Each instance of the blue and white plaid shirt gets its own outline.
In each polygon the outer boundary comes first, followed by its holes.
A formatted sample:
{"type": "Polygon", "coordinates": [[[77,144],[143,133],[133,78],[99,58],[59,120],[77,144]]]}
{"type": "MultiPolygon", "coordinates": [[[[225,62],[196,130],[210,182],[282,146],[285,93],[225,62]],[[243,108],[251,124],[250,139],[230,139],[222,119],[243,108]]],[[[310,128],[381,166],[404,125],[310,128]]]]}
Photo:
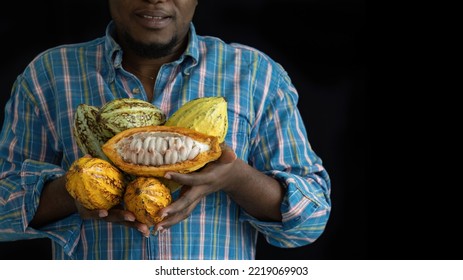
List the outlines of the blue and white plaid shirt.
{"type": "Polygon", "coordinates": [[[225,96],[228,102],[229,128],[225,142],[236,151],[237,156],[264,173],[277,179],[287,191],[281,206],[283,222],[264,222],[251,217],[223,192],[214,193],[203,198],[189,218],[162,233],[145,238],[135,229],[96,220],[81,220],[77,213],[38,229],[28,226],[36,211],[44,183],[65,174],[72,162],[82,156],[73,137],[72,128],[75,110],[79,104],[84,103],[100,107],[107,102],[116,98],[147,98],[140,80],[122,67],[122,50],[113,38],[113,24],[109,23],[106,36],[84,43],[60,46],[46,51],[37,56],[17,79],[5,109],[5,119],[0,138],[0,241],[47,237],[52,239],[54,259],[254,259],[257,233],[262,232],[270,244],[281,247],[294,247],[308,244],[316,240],[324,230],[330,213],[330,181],[320,159],[311,148],[303,121],[297,108],[298,95],[285,70],[263,53],[243,45],[226,43],[214,37],[197,36],[192,23],[187,50],[178,60],[162,66],[157,77],[152,103],[160,108],[169,116],[190,99],[206,96],[225,96]]]}

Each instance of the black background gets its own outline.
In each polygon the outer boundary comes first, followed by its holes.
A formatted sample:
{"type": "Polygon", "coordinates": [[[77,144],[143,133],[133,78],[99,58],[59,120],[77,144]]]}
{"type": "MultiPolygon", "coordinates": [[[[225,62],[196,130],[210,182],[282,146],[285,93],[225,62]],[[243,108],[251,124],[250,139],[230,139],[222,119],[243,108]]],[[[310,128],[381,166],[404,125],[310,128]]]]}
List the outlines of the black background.
{"type": "MultiPolygon", "coordinates": [[[[324,234],[314,244],[294,249],[283,249],[270,246],[261,237],[258,242],[257,259],[367,259],[372,257],[367,245],[367,212],[370,154],[369,122],[367,108],[366,84],[367,74],[365,58],[365,25],[366,9],[364,0],[232,0],[200,0],[194,21],[198,34],[217,36],[228,42],[237,42],[255,47],[268,54],[287,70],[300,95],[300,109],[307,128],[312,146],[322,158],[332,180],[332,214],[324,234]]],[[[78,1],[47,0],[9,3],[9,8],[2,8],[0,12],[0,31],[3,51],[0,66],[0,104],[2,109],[9,96],[13,80],[37,54],[46,49],[60,44],[86,41],[103,35],[108,20],[107,1],[84,0],[78,1]]],[[[49,240],[39,239],[8,242],[0,242],[0,259],[51,259],[49,240]]],[[[1,110],[0,121],[4,118],[1,110]]]]}

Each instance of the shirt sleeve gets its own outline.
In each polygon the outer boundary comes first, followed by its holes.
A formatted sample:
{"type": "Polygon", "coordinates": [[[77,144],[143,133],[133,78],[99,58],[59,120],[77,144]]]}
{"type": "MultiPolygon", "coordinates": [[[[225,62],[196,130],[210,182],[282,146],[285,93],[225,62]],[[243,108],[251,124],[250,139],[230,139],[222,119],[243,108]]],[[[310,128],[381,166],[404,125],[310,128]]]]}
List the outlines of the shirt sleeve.
{"type": "Polygon", "coordinates": [[[41,228],[33,228],[28,225],[36,213],[44,183],[64,175],[65,171],[59,166],[60,158],[57,141],[50,131],[53,126],[41,117],[40,109],[31,89],[25,80],[20,75],[14,84],[12,94],[5,107],[3,127],[0,136],[0,241],[8,241],[38,238],[50,238],[62,246],[66,251],[70,252],[77,242],[79,236],[81,221],[80,217],[76,214],[41,228]]]}
{"type": "Polygon", "coordinates": [[[265,236],[267,241],[274,246],[283,247],[298,247],[312,243],[324,232],[329,216],[331,207],[330,196],[330,180],[320,158],[313,150],[308,140],[307,132],[297,107],[298,95],[287,74],[280,66],[276,65],[272,71],[279,78],[265,79],[267,86],[259,100],[266,100],[260,103],[256,113],[258,117],[253,131],[253,139],[250,163],[257,169],[278,180],[286,191],[280,208],[282,215],[282,222],[266,222],[257,220],[243,210],[241,219],[250,223],[265,236]]]}

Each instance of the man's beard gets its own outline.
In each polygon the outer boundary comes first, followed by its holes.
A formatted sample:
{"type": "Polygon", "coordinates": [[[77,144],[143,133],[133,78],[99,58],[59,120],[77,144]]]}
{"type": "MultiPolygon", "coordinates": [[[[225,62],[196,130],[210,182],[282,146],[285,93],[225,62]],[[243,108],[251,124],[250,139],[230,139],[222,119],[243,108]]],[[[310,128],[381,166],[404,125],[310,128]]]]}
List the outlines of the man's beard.
{"type": "Polygon", "coordinates": [[[129,48],[137,54],[138,56],[146,58],[154,59],[164,57],[172,53],[175,45],[177,41],[177,36],[172,37],[172,38],[168,43],[164,44],[157,43],[147,44],[142,43],[134,39],[130,35],[126,33],[124,39],[129,48]]]}

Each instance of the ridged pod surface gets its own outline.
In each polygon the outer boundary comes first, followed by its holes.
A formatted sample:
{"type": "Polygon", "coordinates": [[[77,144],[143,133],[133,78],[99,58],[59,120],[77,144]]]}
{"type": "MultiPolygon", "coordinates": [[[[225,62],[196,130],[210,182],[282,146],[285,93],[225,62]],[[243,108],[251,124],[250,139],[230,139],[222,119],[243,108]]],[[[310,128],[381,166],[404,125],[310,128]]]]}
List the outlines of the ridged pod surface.
{"type": "Polygon", "coordinates": [[[187,102],[176,111],[172,116],[168,118],[165,124],[167,126],[172,126],[189,128],[205,134],[218,137],[219,143],[223,142],[227,133],[228,127],[227,102],[224,97],[201,97],[187,102]]]}
{"type": "Polygon", "coordinates": [[[99,112],[98,119],[103,135],[108,139],[121,132],[127,129],[137,127],[161,125],[165,123],[166,117],[160,108],[148,102],[134,98],[119,98],[111,101],[102,106],[99,112]]]}
{"type": "Polygon", "coordinates": [[[86,208],[91,210],[98,209],[109,209],[118,204],[122,201],[125,190],[126,181],[122,172],[121,172],[110,163],[102,159],[86,157],[82,157],[74,161],[66,175],[66,188],[70,195],[79,202],[86,208]]]}
{"type": "Polygon", "coordinates": [[[73,133],[77,144],[79,148],[84,155],[89,154],[93,157],[102,158],[100,159],[108,160],[106,156],[102,151],[101,147],[109,138],[104,137],[98,124],[97,118],[99,113],[99,108],[85,104],[81,104],[77,107],[74,119],[73,133]]]}
{"type": "Polygon", "coordinates": [[[221,149],[217,137],[204,134],[191,129],[179,127],[157,126],[144,127],[128,129],[116,135],[103,145],[103,151],[113,164],[125,172],[129,174],[137,176],[156,177],[163,177],[169,171],[184,173],[188,173],[196,170],[202,167],[209,162],[218,159],[221,154],[221,149]]]}
{"type": "Polygon", "coordinates": [[[126,209],[134,214],[138,221],[151,226],[162,221],[161,217],[157,217],[158,211],[169,205],[172,201],[170,190],[154,177],[139,177],[128,183],[124,197],[124,204],[126,209]]]}

